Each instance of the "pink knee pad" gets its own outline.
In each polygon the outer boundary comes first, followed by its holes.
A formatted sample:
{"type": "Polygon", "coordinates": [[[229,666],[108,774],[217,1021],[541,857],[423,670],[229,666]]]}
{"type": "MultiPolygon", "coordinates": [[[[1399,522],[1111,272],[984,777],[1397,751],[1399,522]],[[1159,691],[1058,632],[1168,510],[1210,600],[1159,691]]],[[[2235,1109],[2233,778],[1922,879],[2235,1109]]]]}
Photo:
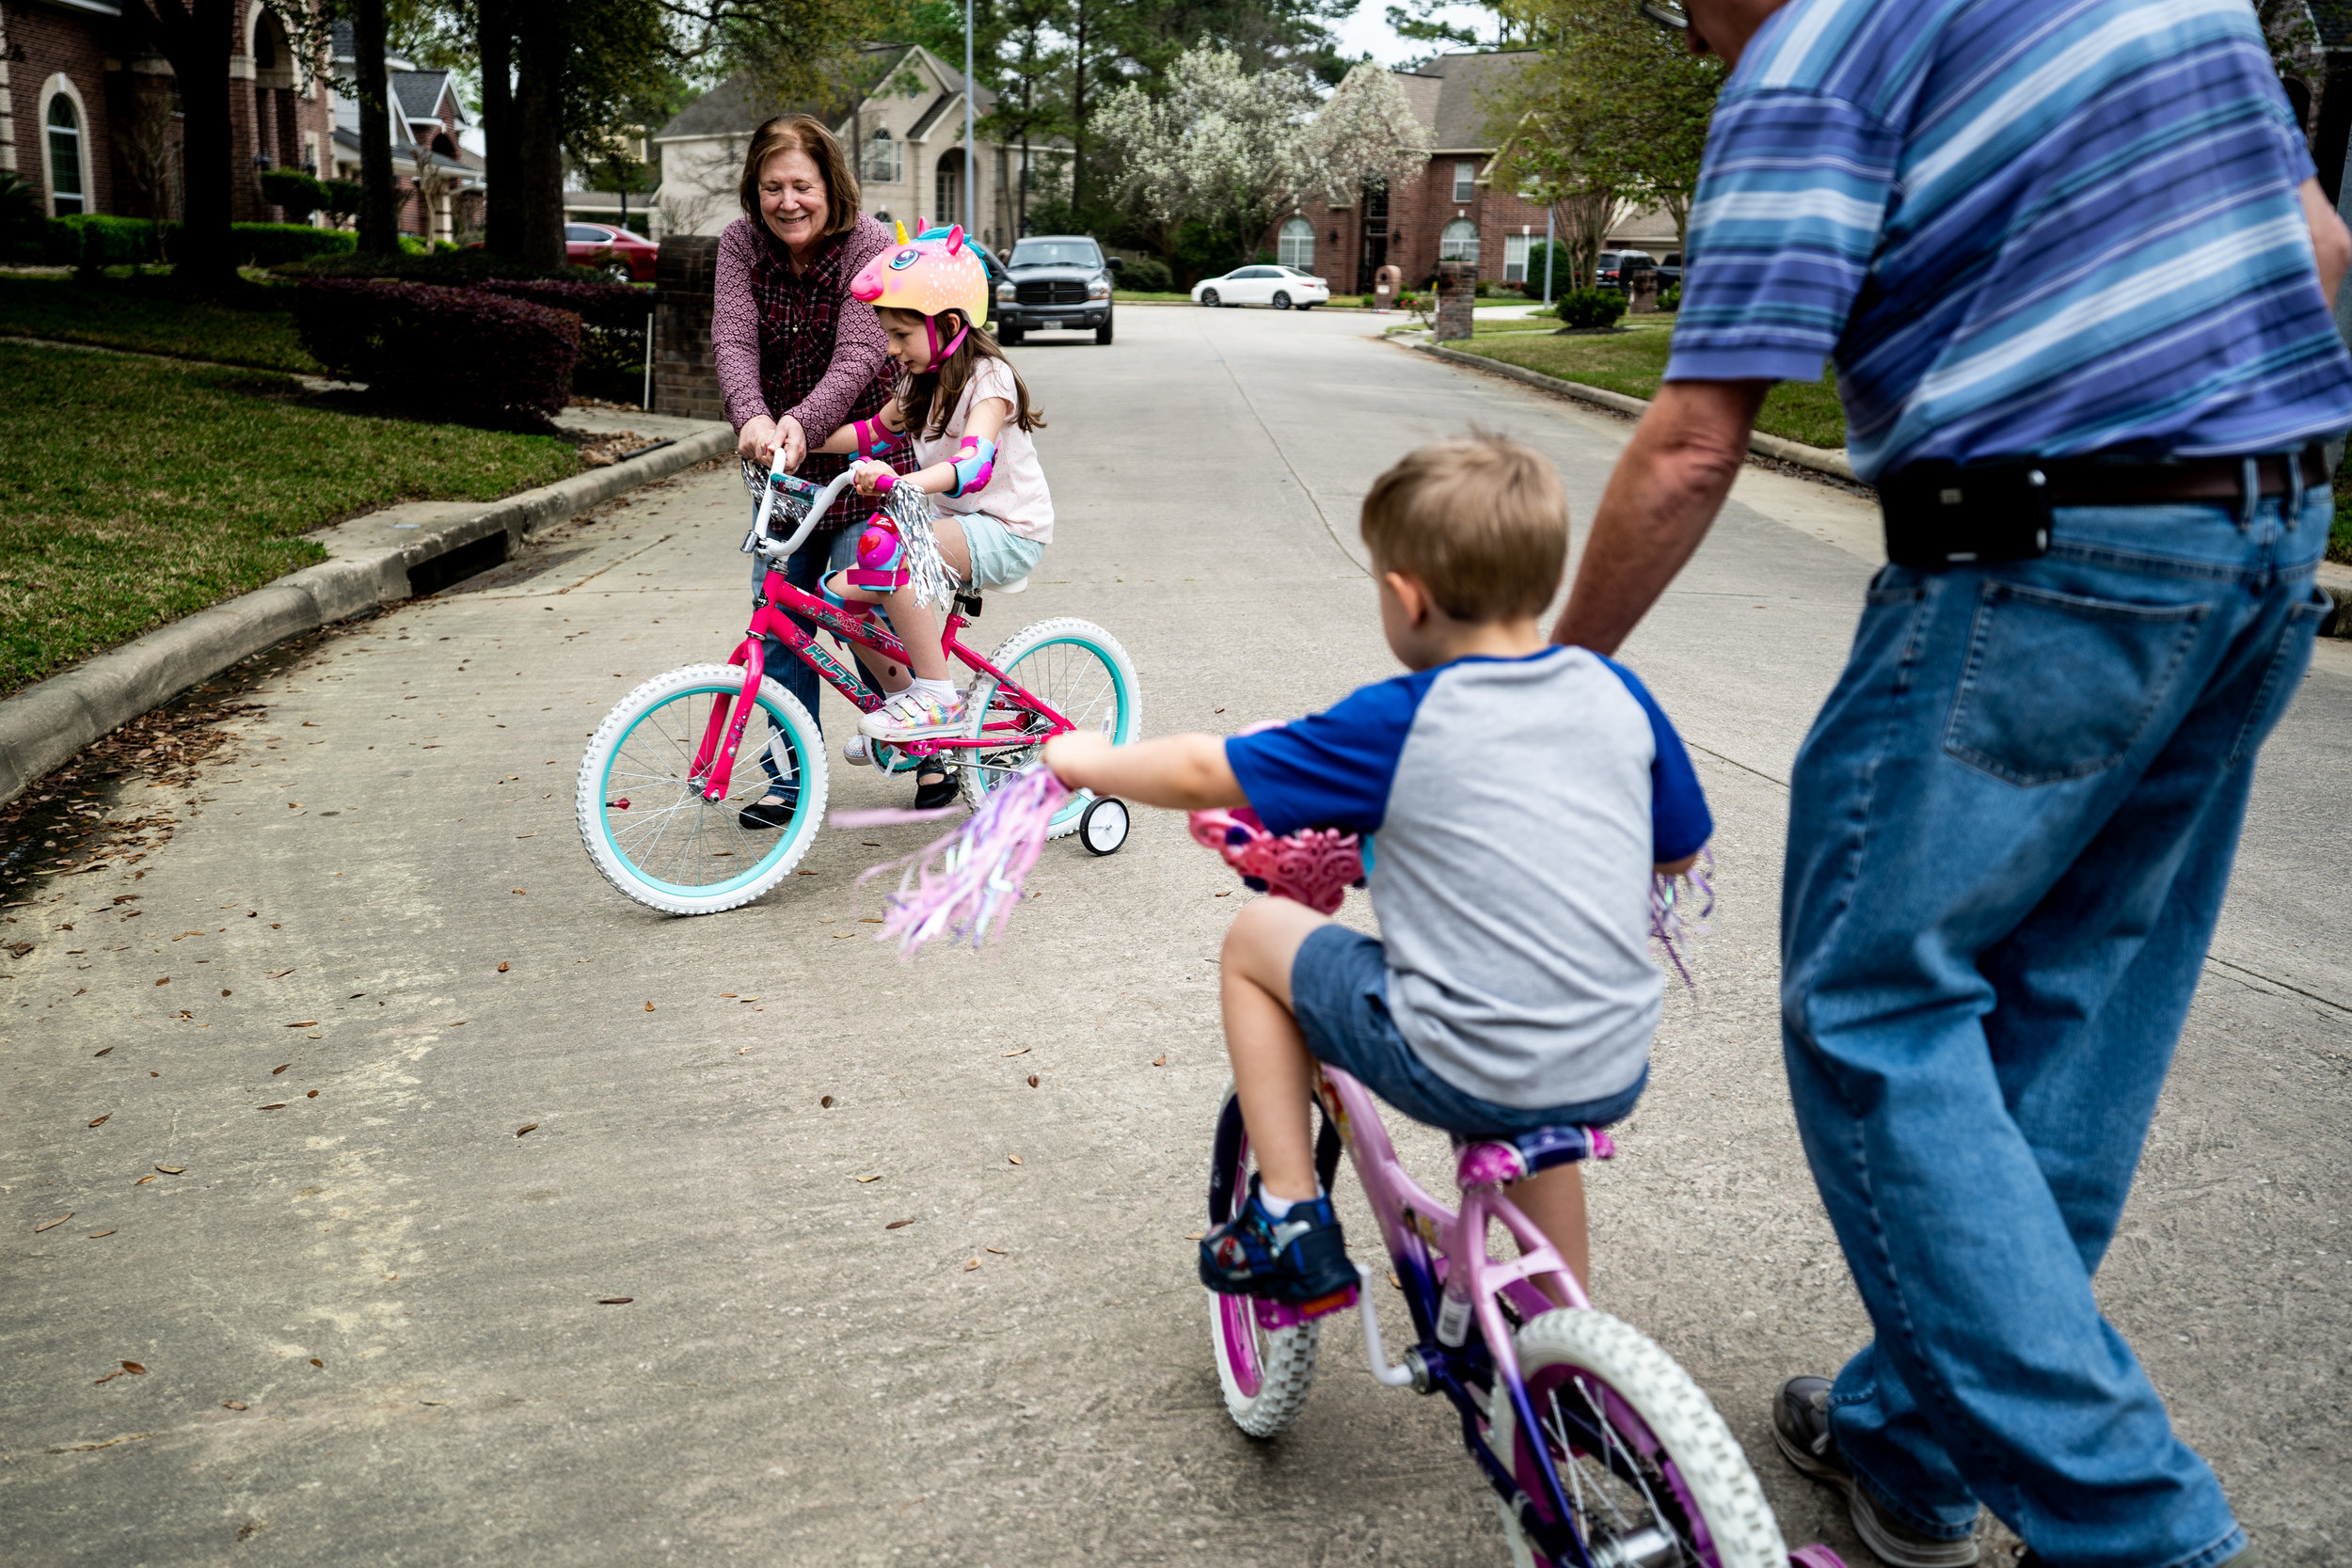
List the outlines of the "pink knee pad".
{"type": "Polygon", "coordinates": [[[872,516],[860,538],[857,550],[857,564],[847,572],[850,584],[857,589],[888,593],[906,587],[912,578],[905,562],[904,542],[894,522],[879,512],[872,516]]]}

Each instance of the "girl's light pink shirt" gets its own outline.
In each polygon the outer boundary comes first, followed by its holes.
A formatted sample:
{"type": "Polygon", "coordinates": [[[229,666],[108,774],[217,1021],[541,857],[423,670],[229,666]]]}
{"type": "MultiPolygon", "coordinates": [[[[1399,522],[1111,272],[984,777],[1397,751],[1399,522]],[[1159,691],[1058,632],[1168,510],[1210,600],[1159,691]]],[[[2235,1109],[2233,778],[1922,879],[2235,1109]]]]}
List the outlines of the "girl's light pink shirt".
{"type": "MultiPolygon", "coordinates": [[[[1030,436],[1009,420],[995,436],[997,450],[989,484],[959,497],[941,495],[934,498],[941,510],[960,514],[985,514],[999,520],[1010,533],[1044,545],[1052,541],[1054,512],[1050,493],[1030,436]]],[[[1003,360],[980,359],[940,438],[925,439],[919,427],[912,443],[920,467],[955,460],[974,403],[984,398],[1000,398],[1010,409],[1019,407],[1011,369],[1003,360]]]]}

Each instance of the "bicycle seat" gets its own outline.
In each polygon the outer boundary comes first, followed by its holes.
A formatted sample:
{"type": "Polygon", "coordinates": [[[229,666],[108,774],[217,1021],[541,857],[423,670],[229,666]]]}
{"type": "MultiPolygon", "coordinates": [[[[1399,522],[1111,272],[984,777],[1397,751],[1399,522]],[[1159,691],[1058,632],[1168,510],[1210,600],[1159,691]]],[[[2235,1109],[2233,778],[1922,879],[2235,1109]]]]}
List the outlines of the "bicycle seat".
{"type": "Polygon", "coordinates": [[[1607,1160],[1614,1156],[1614,1142],[1604,1130],[1578,1125],[1559,1125],[1540,1128],[1506,1140],[1472,1142],[1459,1148],[1457,1155],[1457,1184],[1464,1189],[1512,1183],[1554,1166],[1586,1159],[1607,1160]]]}

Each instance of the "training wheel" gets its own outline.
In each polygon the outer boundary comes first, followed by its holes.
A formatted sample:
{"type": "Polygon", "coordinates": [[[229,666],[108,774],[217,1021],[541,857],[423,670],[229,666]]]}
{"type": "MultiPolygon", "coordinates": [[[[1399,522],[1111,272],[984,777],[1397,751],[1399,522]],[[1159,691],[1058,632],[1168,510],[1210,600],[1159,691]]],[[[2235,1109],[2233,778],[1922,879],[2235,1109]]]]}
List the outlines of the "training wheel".
{"type": "Polygon", "coordinates": [[[1125,842],[1130,828],[1130,814],[1125,804],[1116,798],[1104,797],[1096,800],[1086,808],[1080,818],[1078,836],[1086,848],[1095,856],[1106,856],[1116,852],[1125,842]]]}

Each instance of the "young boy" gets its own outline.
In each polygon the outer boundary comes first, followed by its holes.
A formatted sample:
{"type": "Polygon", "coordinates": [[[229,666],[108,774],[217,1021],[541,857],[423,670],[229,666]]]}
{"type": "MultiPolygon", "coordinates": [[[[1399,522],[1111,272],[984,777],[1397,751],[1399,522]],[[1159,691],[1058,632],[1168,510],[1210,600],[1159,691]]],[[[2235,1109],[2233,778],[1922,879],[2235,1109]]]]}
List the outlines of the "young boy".
{"type": "MultiPolygon", "coordinates": [[[[1356,1280],[1330,1202],[1316,1181],[1310,1130],[1315,1060],[1350,1072],[1400,1112],[1467,1139],[1511,1135],[1552,1124],[1607,1124],[1629,1114],[1646,1081],[1646,1050],[1661,1010],[1661,977],[1647,954],[1651,873],[1687,868],[1712,831],[1686,751],[1661,710],[1632,674],[1587,650],[1548,645],[1536,622],[1561,579],[1569,531],[1565,498],[1550,464],[1519,444],[1482,436],[1416,450],[1375,482],[1361,509],[1388,644],[1410,673],[1360,689],[1328,711],[1250,736],[1179,736],[1114,749],[1100,734],[1072,733],[1049,743],[1043,760],[1068,784],[1177,810],[1250,805],[1272,832],[1327,826],[1361,833],[1379,941],[1276,896],[1244,907],[1223,943],[1220,997],[1232,1071],[1260,1174],[1241,1212],[1200,1243],[1200,1274],[1211,1290],[1297,1302],[1322,1297],[1356,1280]]],[[[1589,1263],[1580,1166],[1567,1164],[1518,1184],[1511,1195],[1582,1279],[1589,1263]]]]}

